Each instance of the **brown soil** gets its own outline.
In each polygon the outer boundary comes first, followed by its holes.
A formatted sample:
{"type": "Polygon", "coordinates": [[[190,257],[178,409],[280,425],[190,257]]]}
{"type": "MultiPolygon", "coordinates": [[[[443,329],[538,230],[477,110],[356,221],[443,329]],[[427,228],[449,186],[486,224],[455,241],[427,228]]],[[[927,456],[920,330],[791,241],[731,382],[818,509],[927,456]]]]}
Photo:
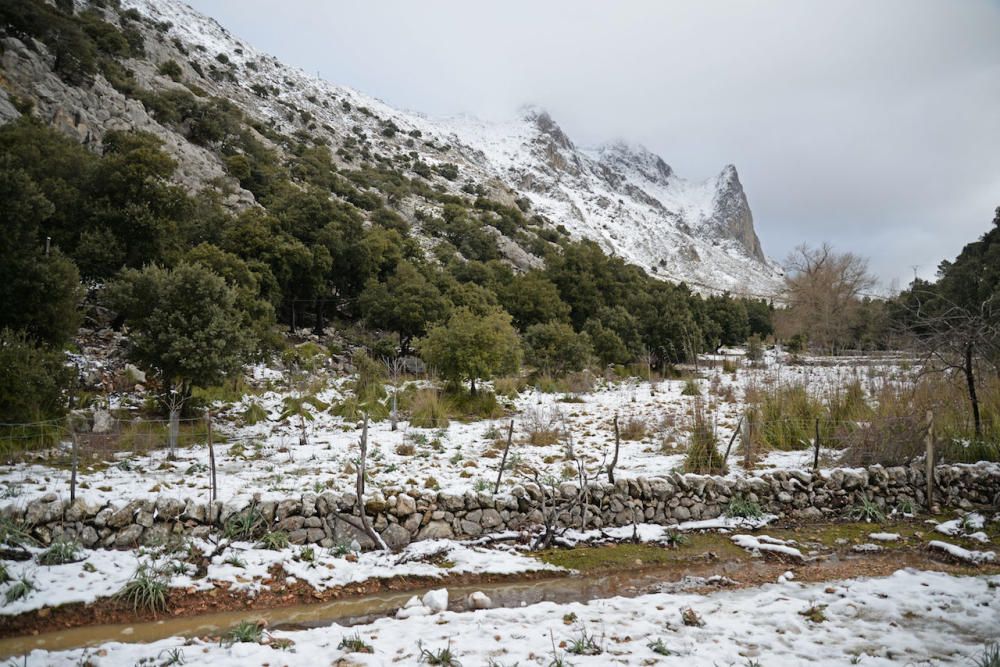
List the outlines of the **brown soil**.
{"type": "Polygon", "coordinates": [[[401,592],[431,587],[443,587],[477,583],[519,582],[560,576],[558,572],[542,571],[505,575],[468,573],[438,577],[403,576],[386,579],[372,579],[319,591],[300,580],[290,585],[284,583],[286,576],[279,566],[271,570],[271,578],[263,581],[269,588],[251,595],[243,591],[230,591],[221,582],[215,582],[217,587],[209,590],[183,589],[168,589],[167,611],[155,613],[147,610],[135,610],[112,598],[103,598],[89,604],[75,603],[48,608],[0,619],[0,639],[91,625],[108,625],[154,621],[163,618],[193,616],[209,613],[239,610],[253,611],[360,597],[382,592],[401,592]]]}
{"type": "MultiPolygon", "coordinates": [[[[266,583],[269,589],[250,595],[243,591],[230,591],[223,584],[206,591],[191,589],[169,589],[166,612],[136,611],[109,597],[87,605],[79,603],[43,609],[0,620],[0,638],[31,635],[84,626],[130,624],[175,617],[188,617],[220,612],[242,610],[247,612],[362,597],[380,593],[414,591],[429,587],[452,587],[466,585],[528,582],[565,576],[549,570],[508,575],[458,574],[441,578],[408,576],[369,580],[317,592],[304,581],[286,584],[284,572],[276,565],[266,583]]],[[[643,594],[661,584],[679,580],[685,576],[723,575],[737,581],[731,587],[746,588],[774,582],[784,571],[793,571],[796,581],[813,583],[865,576],[886,576],[903,567],[911,567],[960,575],[1000,573],[1000,565],[976,567],[948,560],[921,548],[904,548],[864,555],[840,553],[834,558],[826,558],[806,563],[790,562],[770,555],[764,559],[728,556],[720,559],[711,554],[666,565],[643,566],[639,563],[624,571],[584,573],[583,577],[603,577],[604,581],[596,590],[600,593],[629,596],[643,594]]],[[[690,592],[717,590],[711,585],[690,592]]]]}

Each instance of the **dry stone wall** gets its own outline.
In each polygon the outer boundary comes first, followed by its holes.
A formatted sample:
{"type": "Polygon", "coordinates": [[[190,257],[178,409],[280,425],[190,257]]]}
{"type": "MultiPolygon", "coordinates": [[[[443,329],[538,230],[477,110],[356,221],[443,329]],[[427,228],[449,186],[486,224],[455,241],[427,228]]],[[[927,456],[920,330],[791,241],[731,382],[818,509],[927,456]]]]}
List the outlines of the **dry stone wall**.
{"type": "MultiPolygon", "coordinates": [[[[589,486],[588,528],[629,525],[634,521],[669,525],[686,521],[719,517],[735,494],[756,502],[766,511],[803,521],[842,517],[864,496],[887,511],[899,507],[924,507],[926,482],[924,469],[916,465],[909,467],[881,467],[827,471],[777,471],[739,479],[673,473],[662,477],[640,477],[589,486]]],[[[99,507],[80,497],[72,504],[52,493],[26,502],[10,502],[0,510],[6,517],[26,524],[41,543],[72,539],[92,548],[125,548],[165,542],[172,536],[207,536],[224,532],[227,524],[250,513],[260,531],[285,531],[293,543],[315,543],[327,547],[356,540],[365,548],[372,543],[341,516],[351,515],[356,501],[354,494],[327,492],[321,494],[307,493],[282,500],[258,500],[240,507],[218,501],[210,503],[164,496],[99,507]]],[[[500,531],[529,529],[542,523],[542,488],[526,483],[502,495],[468,492],[463,494],[413,489],[384,489],[366,498],[366,514],[389,547],[399,549],[412,541],[439,538],[473,538],[500,531]]],[[[935,471],[936,503],[944,508],[1000,510],[1000,464],[938,466],[935,471]]],[[[555,507],[555,522],[561,526],[580,527],[584,508],[571,500],[581,491],[576,484],[567,482],[545,491],[548,511],[555,507]]]]}

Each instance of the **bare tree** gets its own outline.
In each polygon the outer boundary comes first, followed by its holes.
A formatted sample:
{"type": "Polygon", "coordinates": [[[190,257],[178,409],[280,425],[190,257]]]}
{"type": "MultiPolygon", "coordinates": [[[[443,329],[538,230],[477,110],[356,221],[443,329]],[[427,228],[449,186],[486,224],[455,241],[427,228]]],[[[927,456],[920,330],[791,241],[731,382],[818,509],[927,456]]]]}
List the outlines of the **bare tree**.
{"type": "Polygon", "coordinates": [[[788,308],[780,318],[785,334],[803,333],[807,335],[811,344],[832,352],[842,348],[850,339],[850,331],[864,293],[875,286],[877,280],[869,273],[867,259],[851,253],[837,253],[828,242],[816,248],[801,244],[787,257],[784,295],[788,308]]]}
{"type": "Polygon", "coordinates": [[[356,483],[355,488],[357,517],[339,515],[340,519],[357,529],[362,530],[377,547],[383,550],[388,548],[381,536],[374,530],[368,519],[365,509],[365,481],[367,454],[369,416],[365,412],[363,421],[361,438],[359,442],[359,456],[356,468],[356,483]]]}
{"type": "Polygon", "coordinates": [[[924,357],[923,364],[925,372],[956,371],[963,375],[971,410],[976,438],[982,438],[982,420],[977,378],[981,363],[994,360],[1000,355],[1000,295],[995,295],[978,304],[978,307],[964,307],[948,300],[937,291],[915,285],[910,299],[904,306],[907,311],[907,326],[924,357]]]}
{"type": "Polygon", "coordinates": [[[396,357],[394,358],[383,358],[383,362],[386,367],[392,389],[390,418],[391,422],[391,431],[396,431],[398,427],[398,403],[397,396],[399,389],[399,382],[405,367],[404,361],[402,357],[396,357]]]}

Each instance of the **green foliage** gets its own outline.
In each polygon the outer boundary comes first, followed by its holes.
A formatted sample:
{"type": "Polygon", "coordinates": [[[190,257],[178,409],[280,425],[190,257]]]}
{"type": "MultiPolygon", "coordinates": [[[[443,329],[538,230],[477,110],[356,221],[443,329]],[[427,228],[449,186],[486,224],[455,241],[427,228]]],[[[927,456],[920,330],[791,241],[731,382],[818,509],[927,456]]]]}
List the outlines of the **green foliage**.
{"type": "Polygon", "coordinates": [[[230,540],[247,540],[252,539],[263,531],[266,523],[259,509],[254,504],[242,511],[231,515],[226,521],[223,528],[223,536],[230,540]]]}
{"type": "MultiPolygon", "coordinates": [[[[0,333],[0,423],[28,423],[58,418],[66,413],[70,392],[75,384],[76,378],[72,368],[67,366],[65,354],[60,351],[43,347],[30,340],[24,333],[3,329],[0,333]]],[[[7,434],[0,433],[0,439],[7,434]]],[[[12,445],[32,443],[12,443],[12,445]]]]}
{"type": "Polygon", "coordinates": [[[688,378],[685,382],[681,392],[681,396],[694,396],[696,397],[701,396],[701,390],[697,381],[692,378],[688,378]]]}
{"type": "Polygon", "coordinates": [[[763,512],[759,504],[755,501],[750,500],[742,494],[737,493],[732,497],[725,510],[725,515],[731,517],[758,519],[763,516],[763,512]]]}
{"type": "MultiPolygon", "coordinates": [[[[55,211],[55,206],[26,171],[0,167],[0,200],[5,203],[0,209],[0,225],[5,230],[0,239],[0,326],[24,330],[36,340],[58,346],[66,342],[75,332],[80,320],[76,307],[81,295],[78,272],[74,264],[56,249],[46,254],[42,230],[55,211]]],[[[0,149],[7,143],[4,130],[0,130],[0,149]]]]}
{"type": "Polygon", "coordinates": [[[38,556],[38,560],[39,564],[48,566],[65,564],[75,562],[81,559],[80,548],[77,543],[70,541],[56,541],[38,556]]]}
{"type": "Polygon", "coordinates": [[[21,522],[17,521],[5,516],[0,516],[0,544],[4,544],[16,547],[21,547],[35,544],[35,540],[30,536],[30,527],[21,522]]]}
{"type": "Polygon", "coordinates": [[[258,545],[260,548],[278,551],[286,548],[290,545],[288,534],[283,531],[266,532],[258,545]]]}
{"type": "Polygon", "coordinates": [[[159,65],[158,70],[159,73],[170,78],[174,81],[180,81],[183,71],[177,62],[171,59],[163,62],[159,65]]]}
{"type": "Polygon", "coordinates": [[[263,628],[258,622],[252,621],[241,621],[224,635],[222,642],[229,645],[236,643],[260,643],[263,637],[263,628]]]}
{"type": "Polygon", "coordinates": [[[10,604],[16,601],[27,597],[32,591],[36,590],[35,582],[26,575],[10,584],[4,594],[6,604],[10,604]]]}
{"type": "Polygon", "coordinates": [[[373,648],[361,638],[358,632],[353,635],[345,635],[341,640],[337,648],[348,652],[359,653],[374,653],[373,648]]]}
{"type": "Polygon", "coordinates": [[[560,375],[568,372],[584,370],[594,352],[589,337],[586,333],[576,333],[569,324],[558,322],[532,324],[524,333],[525,351],[526,362],[542,373],[560,375]]]}
{"type": "Polygon", "coordinates": [[[434,651],[424,648],[418,639],[418,645],[419,654],[418,663],[442,667],[461,667],[461,664],[451,649],[449,641],[447,646],[434,651]]]}
{"type": "Polygon", "coordinates": [[[268,413],[258,401],[251,401],[242,415],[244,422],[248,425],[254,425],[268,419],[268,413]]]}
{"type": "Polygon", "coordinates": [[[241,366],[247,359],[255,343],[247,331],[247,313],[238,307],[238,293],[220,277],[201,265],[181,263],[173,270],[150,266],[141,271],[131,270],[123,272],[122,278],[109,288],[110,300],[132,329],[130,356],[140,364],[156,370],[169,384],[185,388],[193,385],[204,386],[218,383],[241,366]]]}
{"type": "Polygon", "coordinates": [[[569,654],[590,656],[603,654],[603,648],[601,644],[601,640],[594,635],[587,632],[585,628],[581,627],[578,635],[572,638],[568,643],[566,650],[569,654]]]}
{"type": "Polygon", "coordinates": [[[674,653],[665,645],[662,638],[658,638],[653,642],[648,643],[647,646],[651,651],[659,655],[666,656],[670,656],[674,653]]]}
{"type": "Polygon", "coordinates": [[[445,318],[449,305],[438,288],[433,284],[410,262],[401,262],[392,275],[383,282],[371,281],[360,296],[360,309],[370,327],[389,329],[399,334],[402,351],[406,352],[412,339],[423,334],[429,326],[445,318]]]}
{"type": "Polygon", "coordinates": [[[1000,645],[995,642],[987,642],[983,649],[982,653],[978,656],[974,658],[974,667],[1000,667],[1000,645]]]}
{"type": "Polygon", "coordinates": [[[753,363],[758,363],[763,359],[764,351],[763,344],[759,334],[754,333],[747,339],[746,348],[746,358],[753,363]]]}
{"type": "Polygon", "coordinates": [[[874,523],[884,523],[886,519],[885,514],[881,507],[876,503],[865,495],[859,494],[855,505],[851,507],[848,513],[853,520],[874,523]]]}
{"type": "Polygon", "coordinates": [[[719,452],[717,439],[710,426],[704,419],[696,414],[696,421],[689,440],[688,450],[684,462],[684,471],[691,473],[718,475],[727,473],[727,465],[719,452]]]}
{"type": "Polygon", "coordinates": [[[510,316],[502,311],[495,311],[485,316],[478,315],[466,308],[455,310],[446,325],[433,328],[418,344],[418,349],[422,357],[448,381],[454,383],[469,380],[474,394],[476,379],[489,379],[499,373],[512,373],[519,367],[521,354],[519,338],[510,321],[510,316]]]}
{"type": "Polygon", "coordinates": [[[498,295],[500,302],[511,315],[516,326],[522,331],[534,324],[540,324],[553,321],[564,322],[569,320],[570,306],[561,299],[558,288],[542,271],[534,270],[513,277],[506,285],[500,289],[498,295]]]}
{"type": "Polygon", "coordinates": [[[132,608],[133,612],[144,611],[158,612],[166,609],[167,582],[164,574],[149,564],[143,563],[137,569],[130,580],[115,595],[115,599],[132,608]]]}

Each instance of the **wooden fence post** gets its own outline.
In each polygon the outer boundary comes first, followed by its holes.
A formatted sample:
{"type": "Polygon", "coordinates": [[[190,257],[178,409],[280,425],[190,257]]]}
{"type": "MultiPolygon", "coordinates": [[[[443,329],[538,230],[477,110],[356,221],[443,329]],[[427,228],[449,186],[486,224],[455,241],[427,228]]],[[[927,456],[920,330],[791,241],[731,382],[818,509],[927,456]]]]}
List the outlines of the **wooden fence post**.
{"type": "Polygon", "coordinates": [[[727,447],[725,451],[723,463],[725,464],[727,461],[733,444],[737,436],[742,432],[745,415],[741,415],[737,425],[728,443],[727,447]]]}
{"type": "Polygon", "coordinates": [[[935,466],[934,457],[934,439],[933,426],[934,424],[933,411],[929,410],[926,413],[926,433],[925,437],[926,449],[926,482],[927,486],[926,491],[928,511],[933,513],[935,508],[934,499],[934,470],[935,466]]]}
{"type": "Polygon", "coordinates": [[[213,503],[217,498],[216,464],[215,459],[212,435],[212,429],[211,410],[206,410],[207,440],[209,455],[211,489],[210,499],[213,503]]]}
{"type": "Polygon", "coordinates": [[[620,444],[619,417],[617,413],[614,416],[613,422],[615,441],[614,455],[612,461],[607,469],[608,479],[610,484],[615,484],[614,473],[614,469],[617,464],[619,456],[620,444]]]}
{"type": "Polygon", "coordinates": [[[76,433],[70,418],[67,422],[70,431],[72,444],[71,463],[70,494],[70,499],[71,505],[75,500],[76,488],[77,482],[78,460],[78,442],[76,433]]]}
{"type": "Polygon", "coordinates": [[[744,443],[744,470],[748,471],[752,468],[751,449],[751,443],[753,435],[753,416],[752,412],[747,414],[746,427],[746,433],[744,443]]]}
{"type": "Polygon", "coordinates": [[[509,450],[511,445],[514,422],[512,419],[509,425],[507,440],[494,489],[494,495],[498,494],[500,486],[502,475],[505,468],[509,450]]]}
{"type": "Polygon", "coordinates": [[[815,421],[815,429],[814,458],[813,467],[814,471],[819,469],[819,458],[821,442],[820,439],[820,423],[818,417],[815,421]]]}

